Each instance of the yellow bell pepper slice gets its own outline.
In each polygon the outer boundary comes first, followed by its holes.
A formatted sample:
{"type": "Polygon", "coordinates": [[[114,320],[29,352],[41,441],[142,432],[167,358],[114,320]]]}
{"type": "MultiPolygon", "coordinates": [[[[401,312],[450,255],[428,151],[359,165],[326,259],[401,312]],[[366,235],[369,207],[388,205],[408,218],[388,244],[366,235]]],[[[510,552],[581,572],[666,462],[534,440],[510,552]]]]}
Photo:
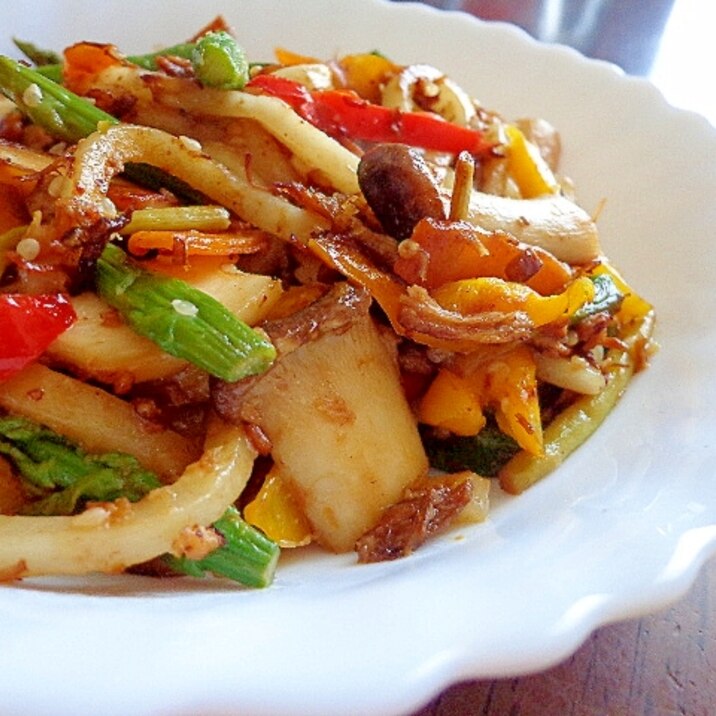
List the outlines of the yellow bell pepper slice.
{"type": "Polygon", "coordinates": [[[361,54],[346,55],[339,59],[338,64],[343,71],[346,87],[354,90],[362,97],[374,103],[380,103],[382,85],[399,69],[395,64],[380,54],[372,53],[359,53],[361,54]]]}
{"type": "Polygon", "coordinates": [[[521,345],[491,365],[489,376],[488,398],[495,408],[495,415],[499,428],[506,434],[511,436],[524,450],[534,455],[542,455],[543,443],[541,412],[538,398],[535,362],[529,347],[521,345]]]}
{"type": "MultiPolygon", "coordinates": [[[[514,495],[519,494],[554,471],[573,452],[589,438],[619,401],[638,367],[637,363],[632,359],[616,365],[610,373],[606,387],[597,395],[583,395],[556,416],[546,428],[544,434],[545,448],[542,455],[536,457],[523,452],[516,454],[499,472],[500,485],[507,492],[514,495]]],[[[634,324],[623,338],[627,355],[640,351],[639,347],[650,342],[653,331],[654,313],[650,312],[634,324]]]]}
{"type": "Polygon", "coordinates": [[[510,174],[517,185],[523,198],[532,198],[548,194],[557,194],[560,190],[560,186],[554,174],[534,144],[528,140],[520,129],[513,125],[508,125],[503,128],[508,139],[507,152],[510,174]]]}
{"type": "Polygon", "coordinates": [[[469,436],[478,434],[486,424],[484,408],[493,408],[499,428],[517,442],[521,448],[533,455],[541,455],[543,447],[541,414],[537,390],[536,365],[531,351],[525,344],[519,346],[461,375],[445,368],[440,369],[421,401],[418,411],[419,422],[445,429],[457,435],[469,436]]]}
{"type": "Polygon", "coordinates": [[[570,283],[562,293],[544,297],[526,285],[491,277],[482,277],[456,281],[443,285],[432,293],[433,298],[444,308],[468,315],[482,312],[497,311],[507,312],[524,311],[536,326],[541,326],[563,318],[569,318],[580,307],[594,298],[594,284],[586,277],[581,277],[570,283]]]}
{"type": "Polygon", "coordinates": [[[308,544],[312,541],[312,531],[309,521],[299,506],[290,486],[275,466],[268,473],[258,494],[243,510],[243,517],[250,524],[260,529],[271,539],[282,547],[296,547],[308,544]]]}
{"type": "Polygon", "coordinates": [[[616,314],[617,318],[624,324],[628,324],[637,321],[641,321],[652,310],[653,306],[643,298],[627,284],[621,275],[613,266],[608,263],[602,262],[590,273],[593,275],[608,274],[625,297],[619,309],[616,314]]]}
{"type": "Polygon", "coordinates": [[[469,384],[454,373],[443,368],[438,373],[421,400],[418,410],[418,418],[421,423],[445,429],[457,435],[464,436],[474,436],[484,427],[486,420],[477,397],[472,391],[469,384]]]}

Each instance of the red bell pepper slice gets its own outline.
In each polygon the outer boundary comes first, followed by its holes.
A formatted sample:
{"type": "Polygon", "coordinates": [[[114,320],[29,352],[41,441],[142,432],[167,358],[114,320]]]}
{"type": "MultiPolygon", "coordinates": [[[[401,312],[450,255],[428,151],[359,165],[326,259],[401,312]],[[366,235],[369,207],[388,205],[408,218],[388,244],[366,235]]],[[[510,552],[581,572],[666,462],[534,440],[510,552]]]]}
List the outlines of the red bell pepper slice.
{"type": "Polygon", "coordinates": [[[0,294],[0,381],[6,380],[40,356],[54,340],[76,320],[76,314],[69,300],[64,295],[50,295],[0,294]]]}
{"type": "Polygon", "coordinates": [[[304,119],[330,135],[372,142],[398,142],[429,150],[457,153],[467,151],[474,155],[486,154],[495,145],[487,141],[480,131],[448,122],[438,115],[425,112],[407,112],[374,104],[347,90],[323,90],[311,92],[295,81],[265,73],[250,80],[246,87],[281,99],[287,103],[304,119]]]}

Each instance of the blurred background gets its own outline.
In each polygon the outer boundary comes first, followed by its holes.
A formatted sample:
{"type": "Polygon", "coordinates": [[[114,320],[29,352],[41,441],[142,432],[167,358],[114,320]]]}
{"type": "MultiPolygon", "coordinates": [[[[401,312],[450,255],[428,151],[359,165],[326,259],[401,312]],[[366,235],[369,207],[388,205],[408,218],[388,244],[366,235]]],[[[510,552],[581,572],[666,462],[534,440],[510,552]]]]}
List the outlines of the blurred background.
{"type": "Polygon", "coordinates": [[[463,11],[483,19],[509,22],[519,26],[541,41],[569,45],[587,56],[614,63],[630,74],[649,78],[673,105],[700,112],[716,126],[716,84],[711,73],[716,66],[716,2],[712,0],[424,0],[425,4],[444,9],[463,11]]]}

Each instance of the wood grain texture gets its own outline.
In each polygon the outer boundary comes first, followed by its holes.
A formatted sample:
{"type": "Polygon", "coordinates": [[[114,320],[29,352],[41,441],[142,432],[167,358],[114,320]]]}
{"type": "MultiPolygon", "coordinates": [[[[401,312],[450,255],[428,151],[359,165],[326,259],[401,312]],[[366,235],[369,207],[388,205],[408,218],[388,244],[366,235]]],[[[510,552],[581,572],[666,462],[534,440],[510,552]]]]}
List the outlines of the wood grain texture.
{"type": "Polygon", "coordinates": [[[644,618],[610,625],[597,630],[574,655],[563,663],[542,673],[521,678],[468,682],[449,689],[413,716],[713,716],[716,712],[716,560],[712,560],[704,569],[688,594],[670,608],[644,618]]]}

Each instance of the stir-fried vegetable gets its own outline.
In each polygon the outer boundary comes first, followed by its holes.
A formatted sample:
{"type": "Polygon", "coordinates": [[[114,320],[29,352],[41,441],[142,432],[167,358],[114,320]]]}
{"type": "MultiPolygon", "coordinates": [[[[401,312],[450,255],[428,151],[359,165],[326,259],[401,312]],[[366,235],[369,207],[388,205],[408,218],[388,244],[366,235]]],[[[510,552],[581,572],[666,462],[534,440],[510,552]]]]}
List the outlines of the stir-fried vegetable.
{"type": "MultiPolygon", "coordinates": [[[[71,142],[75,142],[89,135],[101,126],[116,124],[117,119],[87,100],[59,84],[38,69],[33,70],[9,58],[0,56],[0,91],[36,124],[57,139],[71,142]]],[[[193,201],[201,201],[202,197],[180,180],[154,167],[138,164],[125,166],[127,174],[143,185],[156,188],[166,187],[193,201]]],[[[53,66],[42,66],[46,69],[53,66]]]]}
{"type": "Polygon", "coordinates": [[[575,311],[571,317],[571,322],[576,324],[583,320],[589,316],[604,312],[615,313],[621,305],[625,297],[609,274],[604,273],[595,275],[591,278],[594,284],[594,297],[588,302],[584,304],[575,311]]]}
{"type": "MultiPolygon", "coordinates": [[[[84,511],[72,516],[0,516],[0,566],[6,579],[31,574],[87,574],[97,571],[116,572],[164,554],[188,556],[188,548],[196,543],[184,532],[194,533],[197,525],[208,525],[220,519],[246,485],[255,453],[241,430],[225,426],[218,426],[208,434],[203,458],[190,465],[175,483],[154,489],[136,503],[118,501],[91,505],[84,511]]],[[[274,554],[267,550],[267,569],[262,570],[263,578],[269,581],[274,554]]],[[[205,551],[219,547],[220,541],[212,540],[205,551]]]]}
{"type": "Polygon", "coordinates": [[[88,501],[111,501],[123,497],[133,502],[137,501],[151,490],[160,487],[161,483],[153,473],[142,468],[136,458],[128,454],[114,453],[99,455],[88,455],[64,437],[25,419],[13,417],[0,418],[0,453],[9,458],[18,470],[19,474],[29,487],[30,492],[39,496],[38,500],[33,500],[24,512],[37,515],[66,515],[73,514],[88,501]]]}
{"type": "Polygon", "coordinates": [[[42,295],[38,296],[0,293],[0,365],[0,381],[8,378],[39,357],[57,337],[73,323],[76,316],[73,308],[64,295],[42,295]]]}
{"type": "Polygon", "coordinates": [[[138,231],[147,230],[189,230],[216,231],[228,229],[230,222],[230,214],[224,207],[216,206],[188,206],[186,207],[164,207],[140,209],[134,211],[130,222],[122,228],[122,234],[131,234],[138,231]]]}
{"type": "MultiPolygon", "coordinates": [[[[121,498],[134,503],[162,485],[154,474],[142,468],[133,456],[121,453],[98,455],[87,454],[62,436],[22,418],[6,417],[0,420],[0,453],[11,460],[32,495],[36,496],[23,512],[29,516],[73,515],[88,504],[113,502],[121,498]]],[[[214,523],[211,534],[216,540],[206,539],[199,549],[205,556],[195,558],[189,545],[180,556],[165,554],[162,559],[172,570],[199,578],[207,572],[253,587],[266,587],[272,580],[279,554],[278,546],[259,531],[246,523],[232,507],[214,523]]],[[[201,545],[202,540],[199,536],[195,541],[201,545]]]]}
{"type": "Polygon", "coordinates": [[[639,353],[644,350],[650,339],[653,328],[653,314],[649,313],[631,329],[625,343],[626,352],[619,354],[619,358],[611,370],[605,388],[596,395],[582,396],[562,411],[544,431],[544,453],[536,457],[521,451],[499,470],[500,486],[509,493],[518,495],[559,467],[569,455],[587,440],[601,424],[620,399],[639,364],[639,353]]]}
{"type": "MultiPolygon", "coordinates": [[[[37,65],[37,71],[44,76],[56,82],[61,83],[63,78],[63,69],[62,58],[53,51],[40,49],[31,43],[15,39],[15,43],[31,61],[37,65]]],[[[157,51],[140,55],[131,55],[127,57],[128,61],[148,70],[158,70],[158,58],[178,58],[190,60],[196,48],[196,42],[187,42],[170,46],[157,51]]]]}
{"type": "Polygon", "coordinates": [[[116,123],[116,119],[93,104],[81,98],[42,74],[8,58],[0,56],[0,90],[10,99],[34,122],[58,139],[74,142],[94,132],[100,122],[116,123]]]}
{"type": "Polygon", "coordinates": [[[242,89],[248,80],[249,76],[249,67],[246,55],[244,51],[230,34],[224,31],[207,33],[198,40],[191,54],[192,63],[197,79],[204,85],[221,89],[242,89]]]}
{"type": "Polygon", "coordinates": [[[197,559],[186,555],[176,556],[167,554],[164,558],[165,563],[173,569],[193,577],[202,577],[209,573],[230,579],[250,587],[266,587],[272,582],[280,552],[279,547],[259,530],[246,523],[235,508],[230,508],[213,524],[213,529],[219,537],[220,545],[203,557],[197,559]]]}
{"type": "Polygon", "coordinates": [[[190,39],[155,52],[126,56],[114,45],[80,41],[58,54],[17,42],[34,67],[0,56],[0,91],[13,102],[0,127],[0,509],[0,578],[133,570],[199,577],[218,575],[255,588],[271,584],[281,550],[313,544],[335,552],[354,550],[360,563],[405,556],[450,524],[487,518],[491,483],[518,494],[560,465],[597,428],[651,352],[652,309],[603,256],[595,219],[566,194],[571,184],[558,173],[558,132],[542,120],[510,120],[481,105],[445,73],[427,64],[402,66],[376,52],[324,60],[279,48],[274,61],[251,62],[226,24],[219,18],[190,39]]]}
{"type": "Polygon", "coordinates": [[[434,115],[415,112],[403,112],[371,103],[354,93],[341,91],[322,91],[308,92],[302,85],[287,79],[270,75],[259,75],[250,81],[248,87],[281,99],[289,104],[305,119],[333,136],[346,137],[374,142],[399,142],[431,150],[455,153],[466,151],[476,154],[487,153],[492,145],[479,131],[449,123],[434,115]]]}
{"type": "Polygon", "coordinates": [[[120,248],[109,243],[97,264],[97,287],[100,294],[109,304],[118,309],[135,331],[150,338],[170,354],[190,361],[217,377],[232,381],[266,370],[276,356],[275,349],[267,338],[249,327],[234,316],[219,302],[179,280],[151,274],[134,264],[120,248]]]}
{"type": "Polygon", "coordinates": [[[449,472],[456,472],[467,469],[486,477],[496,477],[499,471],[520,449],[515,441],[497,428],[494,424],[486,426],[476,434],[468,436],[454,435],[448,438],[439,438],[429,435],[425,437],[426,446],[432,465],[437,469],[449,472]]]}

